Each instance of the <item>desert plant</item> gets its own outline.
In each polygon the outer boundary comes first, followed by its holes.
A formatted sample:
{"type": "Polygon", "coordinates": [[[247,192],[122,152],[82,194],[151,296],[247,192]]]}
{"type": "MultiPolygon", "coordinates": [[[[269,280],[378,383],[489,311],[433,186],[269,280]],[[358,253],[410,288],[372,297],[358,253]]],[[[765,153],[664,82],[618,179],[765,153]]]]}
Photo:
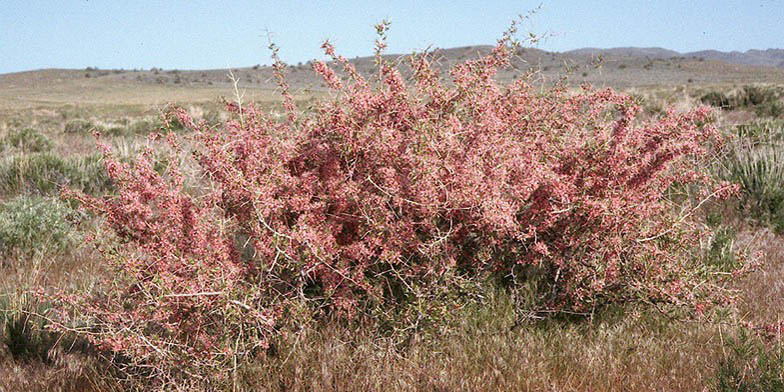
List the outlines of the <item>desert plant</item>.
{"type": "Polygon", "coordinates": [[[705,249],[704,259],[706,264],[716,267],[722,271],[732,271],[740,267],[739,262],[742,261],[737,258],[737,253],[735,249],[736,231],[733,227],[723,224],[720,214],[713,213],[708,215],[706,222],[710,229],[710,234],[706,239],[706,244],[701,247],[705,249]]]}
{"type": "Polygon", "coordinates": [[[29,256],[35,254],[50,254],[63,252],[71,246],[76,238],[68,219],[73,219],[75,212],[56,199],[21,196],[0,205],[0,253],[7,257],[11,254],[23,254],[29,256]]]}
{"type": "Polygon", "coordinates": [[[703,95],[699,100],[704,104],[728,110],[735,110],[741,108],[753,109],[758,117],[778,117],[784,114],[784,106],[781,101],[782,91],[780,88],[769,86],[746,85],[741,89],[731,94],[715,91],[711,91],[703,95]]]}
{"type": "Polygon", "coordinates": [[[123,126],[112,126],[103,130],[102,134],[110,136],[119,137],[127,136],[129,135],[128,128],[123,126]]]}
{"type": "Polygon", "coordinates": [[[779,118],[784,115],[784,104],[779,100],[774,100],[763,103],[755,107],[755,114],[759,117],[766,117],[779,118]]]}
{"type": "Polygon", "coordinates": [[[746,202],[741,204],[742,208],[750,211],[754,217],[772,223],[774,228],[778,231],[784,230],[784,190],[784,151],[781,147],[764,145],[756,147],[740,147],[735,151],[727,164],[727,178],[741,184],[746,202]]]}
{"type": "Polygon", "coordinates": [[[745,331],[741,331],[740,335],[727,341],[728,354],[720,363],[713,382],[716,391],[742,391],[747,392],[780,391],[784,390],[784,347],[779,343],[770,344],[745,331]]]}
{"type": "Polygon", "coordinates": [[[138,120],[132,123],[128,127],[128,133],[132,135],[148,135],[152,133],[164,133],[172,131],[175,132],[186,130],[180,122],[170,117],[169,113],[164,113],[163,115],[158,117],[138,120]]]}
{"type": "Polygon", "coordinates": [[[719,169],[720,176],[728,180],[740,184],[743,197],[740,207],[749,212],[750,216],[770,225],[778,232],[784,231],[784,144],[780,141],[783,134],[781,124],[777,122],[757,122],[737,127],[737,133],[741,136],[730,151],[719,169]]]}
{"type": "Polygon", "coordinates": [[[87,134],[91,133],[95,131],[100,131],[102,128],[91,121],[82,119],[73,119],[66,122],[64,126],[64,133],[72,133],[87,134]]]}
{"type": "Polygon", "coordinates": [[[736,95],[737,106],[742,107],[749,107],[761,105],[765,103],[776,101],[778,98],[778,90],[771,87],[748,85],[742,88],[736,95]]]}
{"type": "MultiPolygon", "coordinates": [[[[700,233],[691,216],[708,198],[730,195],[734,186],[714,183],[706,171],[712,148],[723,143],[707,107],[683,114],[670,111],[648,122],[637,119],[640,109],[631,98],[608,89],[571,92],[561,85],[542,92],[524,78],[504,87],[493,80],[497,68],[509,66],[512,38],[508,34],[487,56],[455,66],[451,72],[452,84],[444,84],[425,56],[411,56],[414,84],[407,86],[399,71],[382,58],[387,25],[378,25],[377,80],[369,82],[327,42],[322,46],[349,77],[342,79],[323,61],[312,65],[335,94],[304,114],[297,111],[274,47],[275,68],[286,114],[281,119],[238,101],[227,108],[235,115],[218,130],[193,121],[181,108],[172,111],[182,125],[195,131],[193,157],[203,170],[205,184],[197,190],[187,189],[175,155],[163,175],[155,171],[152,149],[131,163],[120,162],[102,142],[106,170],[119,189],[113,197],[93,197],[76,192],[68,193],[104,219],[109,233],[103,250],[116,278],[106,292],[58,297],[63,316],[59,329],[81,332],[103,350],[129,356],[139,368],[166,377],[203,377],[211,382],[222,382],[248,358],[262,356],[274,337],[312,319],[371,321],[381,313],[404,329],[415,328],[435,310],[427,299],[442,296],[457,281],[480,282],[491,277],[512,288],[537,280],[529,314],[538,318],[564,311],[586,315],[607,304],[633,302],[668,304],[689,308],[727,300],[718,275],[710,274],[697,257],[700,233]],[[686,189],[692,197],[680,197],[676,207],[668,197],[675,189],[686,189]],[[90,329],[74,329],[69,322],[74,318],[90,320],[90,329]]],[[[176,156],[178,141],[172,133],[167,140],[176,156]]]]}
{"type": "Polygon", "coordinates": [[[734,106],[731,105],[731,98],[725,94],[720,92],[715,91],[711,91],[703,95],[700,99],[701,103],[715,107],[726,109],[730,109],[734,106]]]}
{"type": "Polygon", "coordinates": [[[739,141],[743,143],[749,143],[753,145],[764,144],[784,144],[784,121],[768,119],[766,120],[757,120],[747,123],[738,125],[734,129],[739,141]]]}
{"type": "Polygon", "coordinates": [[[129,125],[128,129],[129,133],[134,134],[147,134],[160,131],[161,125],[160,123],[149,119],[144,119],[135,121],[129,125]]]}
{"type": "Polygon", "coordinates": [[[90,155],[92,156],[63,158],[48,152],[16,155],[12,155],[0,161],[0,193],[11,194],[28,193],[42,195],[53,195],[59,193],[59,188],[65,185],[90,193],[100,193],[111,188],[111,182],[106,174],[100,161],[100,155],[90,155]]]}
{"type": "Polygon", "coordinates": [[[26,152],[45,152],[50,150],[54,147],[54,143],[49,138],[33,128],[22,128],[24,129],[13,130],[0,141],[0,146],[7,148],[14,148],[26,152]]]}
{"type": "Polygon", "coordinates": [[[19,361],[36,361],[50,363],[49,351],[54,347],[61,336],[46,329],[45,319],[34,316],[38,314],[46,314],[47,305],[33,302],[29,297],[24,297],[17,303],[9,303],[7,295],[2,295],[0,299],[0,332],[0,338],[13,359],[19,361]]]}
{"type": "Polygon", "coordinates": [[[15,194],[27,192],[41,194],[51,194],[57,190],[59,186],[65,183],[74,176],[74,170],[64,159],[49,153],[37,153],[33,154],[14,155],[5,158],[0,165],[0,189],[7,194],[15,194]]]}

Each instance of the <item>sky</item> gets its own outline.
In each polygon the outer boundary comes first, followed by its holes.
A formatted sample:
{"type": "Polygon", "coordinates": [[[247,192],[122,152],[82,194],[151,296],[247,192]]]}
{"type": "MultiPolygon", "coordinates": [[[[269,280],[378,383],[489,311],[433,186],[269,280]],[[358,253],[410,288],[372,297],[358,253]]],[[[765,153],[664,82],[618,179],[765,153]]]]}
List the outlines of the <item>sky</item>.
{"type": "Polygon", "coordinates": [[[269,63],[268,36],[280,47],[280,56],[286,62],[294,64],[323,56],[319,45],[327,38],[336,45],[338,52],[347,57],[372,55],[375,36],[373,25],[384,19],[392,23],[388,35],[389,53],[409,53],[431,47],[443,48],[494,43],[517,16],[541,6],[521,31],[547,36],[535,47],[552,51],[564,51],[584,47],[661,47],[682,52],[710,49],[726,51],[755,49],[784,48],[784,0],[694,0],[617,0],[452,1],[400,0],[372,1],[238,0],[227,2],[192,0],[0,0],[0,73],[46,68],[124,68],[204,69],[241,67],[269,63]]]}

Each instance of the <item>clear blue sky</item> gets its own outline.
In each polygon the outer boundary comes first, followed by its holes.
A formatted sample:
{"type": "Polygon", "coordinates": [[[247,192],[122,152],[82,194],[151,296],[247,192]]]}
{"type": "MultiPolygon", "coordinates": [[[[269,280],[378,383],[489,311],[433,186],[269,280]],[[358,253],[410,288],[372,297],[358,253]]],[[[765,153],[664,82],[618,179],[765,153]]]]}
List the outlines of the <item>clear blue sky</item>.
{"type": "Polygon", "coordinates": [[[541,49],[561,51],[582,47],[656,46],[684,52],[704,49],[733,50],[784,48],[784,0],[747,0],[559,1],[552,0],[518,1],[428,1],[424,0],[348,1],[247,0],[226,2],[194,0],[0,0],[0,73],[52,67],[65,68],[147,68],[154,67],[187,69],[236,67],[270,63],[265,30],[271,31],[285,61],[293,63],[321,57],[319,46],[323,39],[330,38],[346,57],[371,54],[374,40],[373,24],[385,18],[393,23],[389,35],[389,53],[406,53],[427,47],[448,47],[493,43],[517,15],[543,4],[527,29],[539,33],[551,32],[552,36],[538,45],[541,49]]]}

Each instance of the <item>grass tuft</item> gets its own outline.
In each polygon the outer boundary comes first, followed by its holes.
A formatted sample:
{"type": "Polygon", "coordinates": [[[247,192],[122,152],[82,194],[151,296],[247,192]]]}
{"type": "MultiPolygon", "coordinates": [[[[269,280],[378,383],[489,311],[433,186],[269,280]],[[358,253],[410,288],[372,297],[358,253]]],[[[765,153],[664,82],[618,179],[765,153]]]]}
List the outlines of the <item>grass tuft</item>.
{"type": "Polygon", "coordinates": [[[54,143],[50,138],[33,128],[25,128],[12,131],[0,141],[0,145],[4,149],[16,149],[23,152],[46,152],[52,150],[54,143]]]}
{"type": "Polygon", "coordinates": [[[731,338],[726,345],[729,350],[726,356],[720,363],[713,383],[716,391],[725,392],[735,391],[756,392],[784,391],[784,347],[780,344],[768,344],[743,332],[736,338],[731,338]]]}
{"type": "Polygon", "coordinates": [[[743,192],[741,206],[743,210],[749,212],[752,217],[768,225],[778,232],[784,232],[784,141],[784,126],[781,121],[769,121],[767,122],[755,122],[737,127],[736,131],[739,136],[739,140],[731,150],[725,159],[720,171],[720,175],[727,180],[740,184],[743,192]]]}
{"type": "Polygon", "coordinates": [[[95,124],[91,121],[82,119],[73,119],[66,122],[64,126],[64,132],[68,134],[88,134],[94,131],[102,132],[102,127],[95,124]]]}
{"type": "Polygon", "coordinates": [[[63,158],[48,152],[38,153],[13,155],[0,161],[0,193],[7,195],[25,194],[44,195],[54,195],[59,193],[60,187],[65,186],[91,193],[101,193],[111,188],[111,181],[106,174],[100,160],[100,156],[95,154],[83,157],[73,157],[63,158]]]}

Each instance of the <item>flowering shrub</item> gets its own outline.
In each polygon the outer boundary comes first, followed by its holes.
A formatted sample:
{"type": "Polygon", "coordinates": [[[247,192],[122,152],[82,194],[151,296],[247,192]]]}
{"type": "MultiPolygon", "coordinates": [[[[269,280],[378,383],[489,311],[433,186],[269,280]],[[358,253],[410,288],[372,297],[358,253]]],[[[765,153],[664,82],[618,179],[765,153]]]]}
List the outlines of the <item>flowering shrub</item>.
{"type": "MultiPolygon", "coordinates": [[[[118,190],[114,196],[101,198],[70,194],[103,218],[114,237],[103,249],[117,276],[99,295],[61,296],[85,325],[78,329],[104,349],[132,359],[135,365],[173,374],[225,376],[248,356],[261,355],[273,336],[303,315],[358,320],[379,309],[386,311],[404,305],[429,285],[442,285],[452,277],[476,279],[497,275],[516,285],[536,275],[542,278],[537,311],[586,311],[611,302],[650,302],[703,307],[726,299],[720,285],[703,284],[710,271],[694,256],[701,237],[692,216],[703,200],[730,195],[736,188],[711,181],[705,164],[721,141],[708,108],[682,114],[671,111],[650,122],[637,121],[638,107],[628,95],[586,87],[572,93],[562,84],[542,91],[525,78],[503,87],[492,79],[498,69],[510,65],[511,39],[505,36],[489,55],[454,67],[446,83],[423,55],[411,57],[411,81],[380,57],[385,41],[377,41],[378,80],[367,80],[327,42],[322,48],[342,69],[340,73],[322,61],[312,66],[333,93],[308,114],[299,113],[283,76],[284,65],[275,60],[286,116],[279,120],[250,105],[228,104],[235,117],[216,130],[205,123],[195,123],[182,109],[172,112],[181,124],[194,131],[195,159],[205,175],[204,188],[187,190],[177,164],[162,175],[153,170],[150,150],[131,165],[118,162],[104,145],[106,167],[118,190]],[[690,195],[673,204],[679,189],[690,195]]],[[[178,140],[168,138],[176,154],[178,140]]]]}

